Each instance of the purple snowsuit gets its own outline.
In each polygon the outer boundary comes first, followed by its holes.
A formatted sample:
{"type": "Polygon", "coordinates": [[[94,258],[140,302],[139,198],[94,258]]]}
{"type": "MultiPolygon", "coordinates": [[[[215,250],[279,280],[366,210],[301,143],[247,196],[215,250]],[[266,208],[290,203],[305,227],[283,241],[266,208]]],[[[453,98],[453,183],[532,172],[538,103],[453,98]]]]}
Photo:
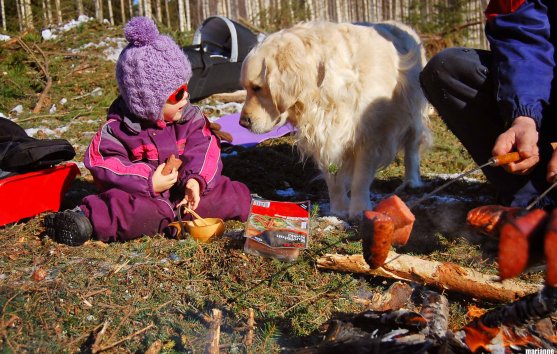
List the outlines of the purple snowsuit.
{"type": "Polygon", "coordinates": [[[199,182],[201,198],[196,212],[203,217],[213,217],[246,221],[249,212],[250,200],[250,190],[243,184],[221,175],[220,143],[218,139],[210,130],[208,121],[196,106],[186,105],[180,121],[160,127],[151,122],[136,119],[128,110],[122,99],[118,98],[110,107],[107,121],[96,134],[85,153],[84,164],[90,171],[101,193],[97,195],[91,195],[84,198],[81,208],[92,223],[95,238],[106,242],[118,240],[122,241],[162,232],[169,223],[175,220],[174,206],[184,198],[184,188],[188,179],[194,178],[199,182]],[[153,192],[152,176],[157,166],[163,163],[172,153],[183,161],[177,182],[170,190],[160,193],[153,192]]]}

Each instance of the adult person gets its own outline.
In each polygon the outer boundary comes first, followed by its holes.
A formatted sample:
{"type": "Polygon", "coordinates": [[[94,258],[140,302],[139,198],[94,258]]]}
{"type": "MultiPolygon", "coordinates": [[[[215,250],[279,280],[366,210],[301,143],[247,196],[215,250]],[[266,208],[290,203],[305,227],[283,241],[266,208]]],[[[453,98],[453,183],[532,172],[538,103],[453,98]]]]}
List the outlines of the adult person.
{"type": "MultiPolygon", "coordinates": [[[[490,51],[465,48],[451,48],[443,50],[432,58],[422,72],[420,78],[425,95],[437,110],[448,127],[458,137],[478,165],[487,162],[490,157],[518,150],[522,159],[503,168],[486,167],[483,171],[488,179],[498,190],[498,200],[501,204],[524,207],[544,191],[557,176],[557,153],[553,152],[550,143],[557,141],[555,58],[557,7],[554,0],[491,0],[485,11],[487,19],[485,31],[490,44],[490,51]]],[[[537,207],[552,209],[557,205],[557,187],[538,203],[537,207]]]]}

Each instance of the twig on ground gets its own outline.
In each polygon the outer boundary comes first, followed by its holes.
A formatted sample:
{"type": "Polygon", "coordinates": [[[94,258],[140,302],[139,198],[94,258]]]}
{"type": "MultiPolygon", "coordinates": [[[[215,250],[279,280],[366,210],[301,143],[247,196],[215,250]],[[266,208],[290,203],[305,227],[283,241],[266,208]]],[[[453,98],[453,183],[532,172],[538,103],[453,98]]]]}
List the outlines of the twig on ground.
{"type": "Polygon", "coordinates": [[[219,352],[220,331],[220,327],[222,318],[222,314],[221,310],[217,309],[212,309],[212,317],[210,325],[210,330],[208,338],[208,343],[205,349],[204,354],[218,354],[219,352]]]}
{"type": "Polygon", "coordinates": [[[248,311],[247,330],[248,330],[245,338],[244,341],[245,346],[249,348],[253,345],[254,333],[254,327],[255,323],[254,316],[254,312],[253,308],[249,308],[248,311]]]}
{"type": "Polygon", "coordinates": [[[95,351],[93,351],[93,353],[97,353],[111,349],[128,340],[154,327],[157,327],[153,324],[151,324],[146,327],[136,332],[135,332],[128,336],[116,342],[101,348],[95,351]]]}
{"type": "Polygon", "coordinates": [[[91,347],[91,351],[94,353],[98,351],[100,344],[102,336],[105,334],[108,327],[109,322],[107,321],[105,321],[102,325],[102,327],[100,331],[95,335],[95,339],[94,342],[91,347]]]}

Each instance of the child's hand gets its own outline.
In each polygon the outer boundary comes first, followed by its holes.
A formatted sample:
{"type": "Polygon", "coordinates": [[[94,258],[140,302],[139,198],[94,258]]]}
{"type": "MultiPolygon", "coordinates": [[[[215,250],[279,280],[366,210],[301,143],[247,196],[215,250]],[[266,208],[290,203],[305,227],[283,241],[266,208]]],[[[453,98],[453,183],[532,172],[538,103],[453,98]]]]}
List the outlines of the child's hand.
{"type": "Polygon", "coordinates": [[[163,163],[157,167],[152,177],[153,188],[156,193],[160,193],[165,191],[171,188],[177,181],[178,177],[178,173],[176,168],[173,169],[171,173],[167,175],[162,175],[162,171],[166,163],[163,163]]]}
{"type": "Polygon", "coordinates": [[[179,203],[177,207],[184,205],[190,209],[194,210],[198,207],[200,199],[200,186],[197,180],[192,178],[187,181],[185,188],[185,196],[183,200],[179,203]]]}

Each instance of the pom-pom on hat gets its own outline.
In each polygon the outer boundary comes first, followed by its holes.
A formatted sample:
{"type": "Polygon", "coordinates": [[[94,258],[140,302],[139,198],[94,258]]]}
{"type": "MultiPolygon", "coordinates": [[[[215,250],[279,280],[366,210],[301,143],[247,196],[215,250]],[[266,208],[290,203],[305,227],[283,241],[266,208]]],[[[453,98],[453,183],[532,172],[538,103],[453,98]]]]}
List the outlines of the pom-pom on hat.
{"type": "Polygon", "coordinates": [[[155,122],[162,120],[161,115],[162,108],[169,96],[182,85],[188,82],[192,75],[191,65],[185,54],[175,42],[168,36],[160,34],[153,20],[146,17],[134,17],[126,25],[124,29],[125,36],[129,43],[121,53],[116,65],[116,77],[120,93],[131,112],[139,118],[155,122]]]}

